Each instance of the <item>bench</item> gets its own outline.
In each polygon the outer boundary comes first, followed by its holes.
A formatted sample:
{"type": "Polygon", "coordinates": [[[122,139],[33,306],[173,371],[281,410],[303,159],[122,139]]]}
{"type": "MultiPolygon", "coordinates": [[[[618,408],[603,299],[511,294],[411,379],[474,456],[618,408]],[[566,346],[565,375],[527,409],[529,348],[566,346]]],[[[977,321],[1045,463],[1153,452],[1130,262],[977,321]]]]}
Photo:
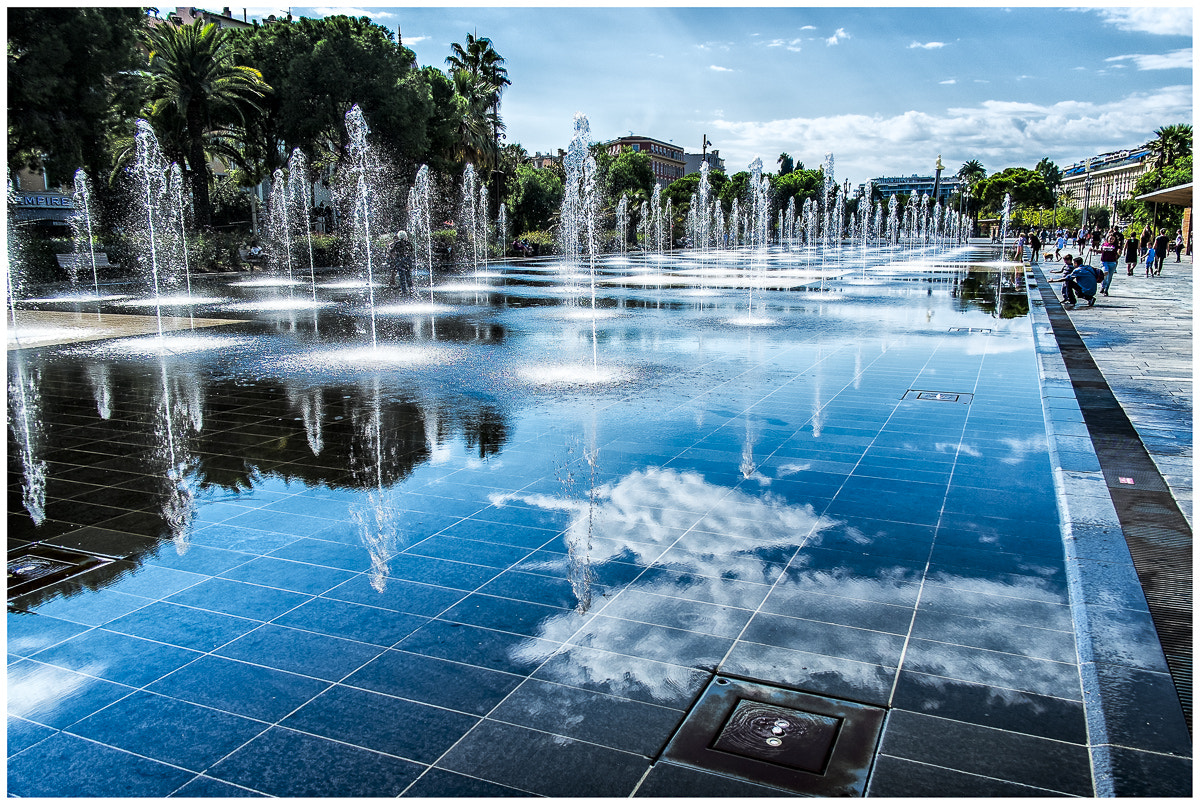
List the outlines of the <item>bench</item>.
{"type": "MultiPolygon", "coordinates": [[[[90,268],[92,265],[92,259],[86,254],[81,256],[74,253],[67,253],[65,254],[56,254],[56,259],[59,266],[63,268],[70,269],[74,268],[77,259],[81,257],[80,264],[80,268],[90,268]]],[[[119,264],[110,262],[107,253],[99,252],[94,254],[96,268],[120,268],[119,264]]]]}
{"type": "Polygon", "coordinates": [[[264,251],[257,255],[251,255],[249,249],[239,249],[239,256],[241,260],[249,264],[252,270],[256,266],[262,268],[266,263],[266,252],[264,251]]]}

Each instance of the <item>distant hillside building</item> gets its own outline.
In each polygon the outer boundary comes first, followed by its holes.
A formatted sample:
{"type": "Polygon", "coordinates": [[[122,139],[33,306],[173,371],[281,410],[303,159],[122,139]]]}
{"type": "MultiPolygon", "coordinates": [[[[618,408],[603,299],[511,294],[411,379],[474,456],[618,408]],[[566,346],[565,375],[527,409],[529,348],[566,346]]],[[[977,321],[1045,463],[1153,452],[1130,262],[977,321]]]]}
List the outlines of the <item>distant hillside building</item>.
{"type": "MultiPolygon", "coordinates": [[[[915,194],[918,198],[923,194],[933,196],[936,176],[921,176],[914,174],[907,177],[880,177],[871,180],[874,191],[880,194],[885,202],[891,197],[897,195],[911,196],[915,194]]],[[[937,198],[945,205],[951,196],[959,192],[961,181],[956,177],[943,175],[938,184],[937,198]]],[[[865,191],[865,185],[859,185],[859,192],[865,191]]]]}
{"type": "Polygon", "coordinates": [[[683,150],[673,144],[647,137],[630,135],[605,144],[609,154],[616,156],[625,148],[649,154],[656,181],[664,187],[687,174],[685,156],[683,150]]]}
{"type": "Polygon", "coordinates": [[[685,162],[684,175],[688,175],[700,172],[700,165],[705,161],[709,164],[710,170],[715,170],[725,174],[725,161],[719,157],[719,150],[714,150],[703,154],[684,154],[685,162]]]}
{"type": "MultiPolygon", "coordinates": [[[[176,7],[173,13],[169,14],[167,19],[178,25],[186,25],[198,20],[203,24],[215,23],[218,28],[250,28],[254,25],[247,18],[245,9],[243,9],[243,19],[233,18],[230,7],[224,7],[220,14],[195,7],[176,7]]],[[[162,20],[152,17],[150,21],[151,25],[161,24],[162,20]]],[[[275,18],[273,14],[267,21],[274,22],[275,18]]]]}

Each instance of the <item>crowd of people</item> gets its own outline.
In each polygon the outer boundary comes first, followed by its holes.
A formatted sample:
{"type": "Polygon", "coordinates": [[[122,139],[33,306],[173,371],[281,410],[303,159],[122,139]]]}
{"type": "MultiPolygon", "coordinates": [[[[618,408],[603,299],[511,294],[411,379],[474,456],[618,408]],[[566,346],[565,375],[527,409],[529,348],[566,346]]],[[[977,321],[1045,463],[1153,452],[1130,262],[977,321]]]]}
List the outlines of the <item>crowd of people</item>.
{"type": "MultiPolygon", "coordinates": [[[[1052,234],[1046,230],[1030,230],[1019,233],[1014,258],[1024,263],[1025,249],[1030,251],[1029,265],[1037,264],[1043,258],[1046,262],[1063,260],[1060,276],[1048,280],[1063,283],[1064,307],[1073,308],[1082,297],[1090,308],[1095,304],[1097,295],[1107,296],[1119,262],[1123,258],[1128,276],[1132,276],[1138,263],[1144,264],[1145,278],[1160,276],[1168,253],[1175,252],[1175,262],[1180,262],[1185,246],[1182,230],[1177,231],[1173,240],[1165,227],[1155,234],[1152,227],[1146,226],[1140,234],[1126,236],[1115,227],[1104,232],[1099,228],[1081,228],[1075,232],[1060,228],[1052,234]],[[1066,248],[1074,248],[1079,254],[1063,253],[1066,248]],[[1092,261],[1098,255],[1100,267],[1093,266],[1092,261]],[[1054,249],[1049,251],[1052,236],[1054,249]]],[[[1190,253],[1190,235],[1187,247],[1190,253]]]]}

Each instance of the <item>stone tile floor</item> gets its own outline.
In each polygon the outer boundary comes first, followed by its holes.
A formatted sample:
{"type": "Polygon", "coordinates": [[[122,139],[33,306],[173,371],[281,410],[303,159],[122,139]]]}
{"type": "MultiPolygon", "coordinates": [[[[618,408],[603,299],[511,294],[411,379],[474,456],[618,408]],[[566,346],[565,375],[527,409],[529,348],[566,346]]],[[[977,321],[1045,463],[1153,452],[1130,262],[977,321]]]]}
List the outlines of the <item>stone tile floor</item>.
{"type": "MultiPolygon", "coordinates": [[[[825,272],[777,254],[773,268],[787,290],[745,291],[744,266],[608,260],[601,275],[596,360],[581,284],[538,262],[511,267],[479,288],[442,293],[449,309],[380,315],[382,351],[364,352],[368,317],[354,297],[331,309],[272,312],[153,350],[129,340],[9,353],[10,422],[36,422],[10,439],[9,556],[44,545],[102,556],[108,564],[9,602],[8,788],[16,796],[782,796],[791,792],[658,758],[702,690],[719,674],[888,709],[864,791],[870,795],[1093,795],[1088,725],[1034,338],[1021,276],[999,277],[986,251],[962,250],[948,260],[891,254],[825,272]]],[[[1167,775],[1140,777],[1144,793],[1177,794],[1190,785],[1171,764],[1167,775]]],[[[213,282],[210,293],[235,299],[196,313],[242,315],[237,290],[213,282]]]]}

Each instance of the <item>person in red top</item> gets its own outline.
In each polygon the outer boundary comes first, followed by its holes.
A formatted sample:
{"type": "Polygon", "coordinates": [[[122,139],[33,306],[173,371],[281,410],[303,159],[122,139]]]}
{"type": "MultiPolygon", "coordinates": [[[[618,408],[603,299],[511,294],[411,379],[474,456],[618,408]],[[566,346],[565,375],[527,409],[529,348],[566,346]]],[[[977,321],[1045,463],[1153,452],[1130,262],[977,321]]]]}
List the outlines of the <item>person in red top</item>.
{"type": "Polygon", "coordinates": [[[1116,233],[1111,230],[1100,245],[1100,261],[1105,274],[1101,287],[1100,293],[1105,296],[1109,296],[1109,287],[1115,274],[1119,252],[1116,233]]]}

